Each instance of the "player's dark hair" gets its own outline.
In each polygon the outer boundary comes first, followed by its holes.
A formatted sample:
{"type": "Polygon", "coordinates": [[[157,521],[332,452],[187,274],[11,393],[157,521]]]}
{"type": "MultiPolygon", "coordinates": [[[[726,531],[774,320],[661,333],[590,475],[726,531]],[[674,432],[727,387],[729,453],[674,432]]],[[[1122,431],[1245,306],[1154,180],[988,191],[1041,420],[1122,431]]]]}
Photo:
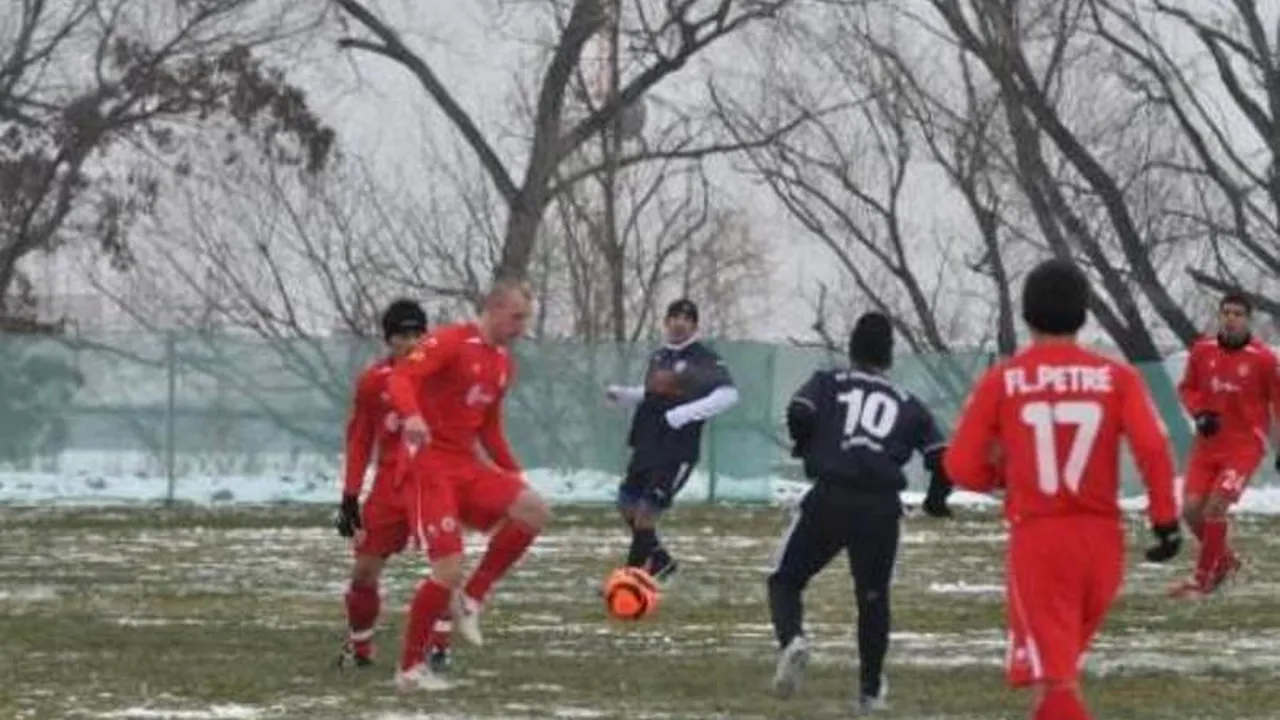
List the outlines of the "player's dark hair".
{"type": "Polygon", "coordinates": [[[1233,305],[1241,307],[1244,309],[1246,316],[1252,315],[1253,309],[1252,303],[1243,293],[1237,292],[1231,292],[1224,295],[1219,302],[1219,308],[1220,310],[1229,305],[1233,305]]]}
{"type": "Polygon", "coordinates": [[[381,324],[384,340],[389,341],[394,336],[405,333],[422,333],[426,331],[428,322],[425,312],[419,303],[410,299],[401,298],[391,302],[381,317],[381,324]]]}
{"type": "Polygon", "coordinates": [[[878,312],[867,312],[859,317],[850,335],[848,351],[850,362],[856,366],[861,366],[877,370],[887,370],[892,366],[893,358],[894,340],[892,323],[888,316],[878,312]]]}
{"type": "Polygon", "coordinates": [[[1088,278],[1074,263],[1066,260],[1052,259],[1041,263],[1032,269],[1025,278],[1022,295],[1022,318],[1032,330],[1047,335],[1067,336],[1077,334],[1086,323],[1090,289],[1088,278]]]}

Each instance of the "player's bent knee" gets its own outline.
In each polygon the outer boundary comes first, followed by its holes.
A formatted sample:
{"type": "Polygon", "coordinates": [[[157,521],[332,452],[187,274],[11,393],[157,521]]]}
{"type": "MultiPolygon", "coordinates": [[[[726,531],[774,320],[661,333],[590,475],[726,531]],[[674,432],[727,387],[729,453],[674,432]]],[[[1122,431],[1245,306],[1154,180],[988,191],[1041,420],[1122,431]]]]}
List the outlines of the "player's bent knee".
{"type": "Polygon", "coordinates": [[[870,607],[887,603],[889,591],[887,587],[881,587],[863,590],[861,589],[856,592],[856,600],[859,607],[870,607]]]}
{"type": "Polygon", "coordinates": [[[517,498],[508,511],[509,517],[535,530],[541,530],[551,521],[551,511],[549,506],[539,494],[531,490],[524,490],[517,498]]]}
{"type": "Polygon", "coordinates": [[[620,502],[617,507],[619,515],[627,525],[634,525],[634,508],[628,505],[625,505],[620,502]]]}
{"type": "Polygon", "coordinates": [[[633,507],[631,523],[634,530],[651,530],[656,529],[658,514],[645,503],[642,502],[633,507]]]}
{"type": "Polygon", "coordinates": [[[1203,505],[1200,511],[1201,518],[1205,520],[1220,520],[1225,519],[1232,502],[1230,498],[1224,494],[1214,492],[1203,505]]]}
{"type": "Polygon", "coordinates": [[[462,553],[458,553],[443,558],[433,559],[430,575],[435,582],[450,588],[457,588],[461,586],[465,578],[464,559],[462,553]]]}
{"type": "Polygon", "coordinates": [[[805,588],[807,584],[807,580],[782,571],[776,571],[769,574],[767,581],[767,586],[771,589],[786,590],[802,592],[805,588]]]}

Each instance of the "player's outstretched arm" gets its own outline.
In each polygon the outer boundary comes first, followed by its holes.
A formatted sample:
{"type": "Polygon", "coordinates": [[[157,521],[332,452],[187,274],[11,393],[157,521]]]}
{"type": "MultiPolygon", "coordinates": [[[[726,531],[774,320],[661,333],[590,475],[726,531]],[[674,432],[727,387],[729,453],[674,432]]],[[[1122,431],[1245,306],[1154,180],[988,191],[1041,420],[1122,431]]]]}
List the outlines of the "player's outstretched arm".
{"type": "Polygon", "coordinates": [[[1177,555],[1181,545],[1181,537],[1174,483],[1175,467],[1166,429],[1157,412],[1144,382],[1136,370],[1127,367],[1123,375],[1123,391],[1121,411],[1122,430],[1129,443],[1140,474],[1148,491],[1148,517],[1158,544],[1147,549],[1146,558],[1153,562],[1164,562],[1177,555]]]}
{"type": "Polygon", "coordinates": [[[497,467],[510,472],[519,472],[521,466],[515,457],[505,433],[500,399],[489,406],[486,412],[483,423],[479,431],[479,437],[481,444],[492,461],[497,467]]]}
{"type": "Polygon", "coordinates": [[[387,390],[390,404],[399,416],[406,419],[422,416],[418,403],[418,390],[424,380],[443,371],[456,359],[461,341],[461,334],[457,328],[451,326],[439,329],[422,340],[417,347],[404,358],[395,364],[387,380],[387,390]]]}
{"type": "Polygon", "coordinates": [[[1273,352],[1268,354],[1269,365],[1268,382],[1271,420],[1272,446],[1276,454],[1275,465],[1276,471],[1280,473],[1280,357],[1273,352]]]}
{"type": "Polygon", "coordinates": [[[613,384],[606,387],[606,398],[612,402],[625,407],[631,407],[637,405],[643,400],[645,393],[645,388],[643,384],[635,385],[625,385],[613,384]]]}
{"type": "Polygon", "coordinates": [[[954,486],[973,491],[987,493],[997,490],[1001,485],[1000,473],[992,462],[992,451],[998,441],[998,418],[1002,392],[999,369],[992,369],[983,376],[972,392],[960,416],[956,430],[944,454],[942,466],[947,477],[954,486]]]}
{"type": "Polygon", "coordinates": [[[807,452],[817,426],[818,410],[824,387],[827,383],[827,374],[816,371],[795,393],[788,404],[785,417],[788,433],[792,442],[791,457],[802,458],[807,452]]]}
{"type": "Polygon", "coordinates": [[[946,504],[954,486],[947,475],[943,464],[947,444],[934,417],[923,404],[916,401],[920,414],[920,426],[917,442],[917,450],[921,455],[925,469],[930,473],[930,480],[922,508],[931,517],[950,517],[952,513],[946,504]]]}
{"type": "Polygon", "coordinates": [[[1204,410],[1206,405],[1200,386],[1198,344],[1193,346],[1187,355],[1186,363],[1182,377],[1177,386],[1177,391],[1181,402],[1188,413],[1194,415],[1204,410]]]}
{"type": "Polygon", "coordinates": [[[364,476],[372,455],[372,450],[377,434],[379,418],[377,393],[368,375],[362,375],[357,381],[353,397],[352,407],[346,429],[342,496],[335,520],[336,529],[342,537],[352,538],[361,527],[359,497],[363,489],[364,476]]]}
{"type": "Polygon", "coordinates": [[[1175,466],[1166,429],[1156,410],[1145,384],[1136,370],[1127,367],[1124,373],[1124,394],[1122,400],[1122,428],[1132,450],[1137,466],[1147,488],[1149,499],[1148,513],[1152,524],[1165,524],[1177,521],[1178,515],[1174,484],[1175,466]]]}
{"type": "Polygon", "coordinates": [[[678,406],[666,412],[666,418],[670,426],[677,429],[693,422],[706,421],[734,407],[741,400],[737,388],[731,385],[726,385],[718,387],[702,398],[678,406]]]}
{"type": "Polygon", "coordinates": [[[343,485],[343,495],[358,497],[361,493],[366,470],[371,459],[379,423],[377,403],[378,399],[376,391],[366,377],[362,375],[357,381],[345,434],[345,447],[343,485]]]}

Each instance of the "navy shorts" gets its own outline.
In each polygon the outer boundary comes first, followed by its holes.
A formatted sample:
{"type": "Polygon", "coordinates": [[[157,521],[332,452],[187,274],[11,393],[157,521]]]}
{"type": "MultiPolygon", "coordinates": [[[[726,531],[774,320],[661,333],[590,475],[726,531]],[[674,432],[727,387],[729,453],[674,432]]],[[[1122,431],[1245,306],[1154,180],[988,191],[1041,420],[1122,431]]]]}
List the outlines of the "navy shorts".
{"type": "Polygon", "coordinates": [[[677,463],[629,472],[619,486],[617,503],[620,508],[627,509],[644,506],[651,512],[660,512],[669,508],[675,497],[686,483],[693,468],[693,463],[677,463]]]}

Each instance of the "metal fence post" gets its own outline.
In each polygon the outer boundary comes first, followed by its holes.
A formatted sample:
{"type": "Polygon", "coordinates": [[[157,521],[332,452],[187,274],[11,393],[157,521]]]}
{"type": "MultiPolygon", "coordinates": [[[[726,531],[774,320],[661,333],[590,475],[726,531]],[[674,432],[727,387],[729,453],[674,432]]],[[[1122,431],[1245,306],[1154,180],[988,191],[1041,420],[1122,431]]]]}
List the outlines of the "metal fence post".
{"type": "Polygon", "coordinates": [[[710,439],[708,451],[708,469],[709,483],[707,501],[709,504],[714,503],[716,499],[717,481],[716,460],[717,456],[716,449],[718,443],[717,438],[718,432],[716,423],[708,423],[710,439]]]}
{"type": "Polygon", "coordinates": [[[165,465],[167,481],[166,503],[171,505],[175,502],[176,486],[176,389],[177,373],[176,342],[175,332],[171,330],[166,332],[165,338],[167,378],[167,404],[165,418],[165,465]]]}

